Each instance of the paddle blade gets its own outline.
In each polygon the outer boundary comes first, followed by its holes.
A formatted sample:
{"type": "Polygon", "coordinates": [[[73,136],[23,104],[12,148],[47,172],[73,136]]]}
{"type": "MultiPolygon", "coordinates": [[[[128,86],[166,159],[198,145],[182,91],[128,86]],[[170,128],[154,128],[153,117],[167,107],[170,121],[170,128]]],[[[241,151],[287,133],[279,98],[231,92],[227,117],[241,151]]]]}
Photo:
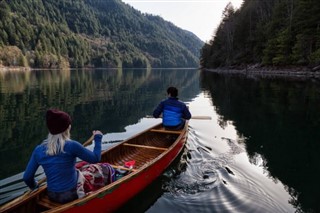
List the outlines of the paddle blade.
{"type": "MultiPolygon", "coordinates": [[[[211,120],[212,119],[211,116],[192,116],[191,119],[207,120],[211,120]]],[[[155,118],[153,116],[149,115],[147,115],[146,118],[155,118]]],[[[160,118],[163,116],[158,117],[160,118]]]]}

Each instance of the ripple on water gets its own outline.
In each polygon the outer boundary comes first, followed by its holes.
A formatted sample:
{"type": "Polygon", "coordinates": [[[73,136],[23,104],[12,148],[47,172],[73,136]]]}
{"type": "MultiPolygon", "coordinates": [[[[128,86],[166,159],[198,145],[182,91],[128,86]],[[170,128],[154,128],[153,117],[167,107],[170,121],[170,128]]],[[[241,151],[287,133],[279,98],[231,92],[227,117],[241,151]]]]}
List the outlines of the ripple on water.
{"type": "Polygon", "coordinates": [[[185,175],[187,174],[180,175],[174,178],[169,182],[168,182],[163,186],[164,190],[171,193],[171,194],[188,195],[197,194],[201,192],[209,191],[212,188],[216,186],[216,181],[217,183],[218,178],[217,174],[212,166],[203,164],[199,164],[195,167],[199,167],[197,172],[187,170],[187,171],[184,172],[189,174],[185,175]]]}
{"type": "Polygon", "coordinates": [[[271,212],[285,212],[285,210],[269,195],[255,178],[254,176],[248,176],[247,171],[243,171],[234,164],[234,156],[245,151],[232,140],[225,138],[220,138],[227,142],[230,147],[229,151],[225,153],[215,153],[201,142],[201,139],[191,132],[189,132],[187,148],[188,150],[186,162],[187,165],[185,170],[176,176],[173,174],[169,175],[170,180],[163,185],[164,194],[148,212],[157,212],[156,208],[166,212],[173,212],[262,212],[266,213],[271,212]]]}

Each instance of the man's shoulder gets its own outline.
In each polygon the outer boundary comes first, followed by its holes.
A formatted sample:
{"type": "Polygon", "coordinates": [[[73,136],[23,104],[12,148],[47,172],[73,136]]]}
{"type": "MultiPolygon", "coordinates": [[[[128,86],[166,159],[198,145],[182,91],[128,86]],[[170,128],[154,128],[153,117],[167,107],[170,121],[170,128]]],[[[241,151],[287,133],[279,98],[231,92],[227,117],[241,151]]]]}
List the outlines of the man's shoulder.
{"type": "Polygon", "coordinates": [[[183,107],[181,106],[185,106],[187,105],[183,102],[177,99],[167,99],[165,103],[169,103],[167,104],[183,107]]]}

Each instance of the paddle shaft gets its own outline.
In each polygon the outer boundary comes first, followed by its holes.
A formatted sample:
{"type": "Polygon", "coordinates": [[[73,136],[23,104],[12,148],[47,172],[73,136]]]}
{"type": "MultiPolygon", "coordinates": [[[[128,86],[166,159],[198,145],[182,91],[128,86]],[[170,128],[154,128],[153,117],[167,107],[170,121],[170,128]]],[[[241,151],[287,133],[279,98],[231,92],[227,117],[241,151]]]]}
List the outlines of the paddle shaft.
{"type": "Polygon", "coordinates": [[[85,147],[89,145],[93,142],[94,136],[93,134],[87,141],[83,143],[84,148],[85,147]]]}
{"type": "MultiPolygon", "coordinates": [[[[192,116],[191,119],[204,120],[211,120],[212,119],[211,116],[192,116]]],[[[155,118],[153,116],[149,115],[147,115],[146,118],[155,118]]],[[[162,116],[158,117],[161,118],[162,118],[162,116]]]]}
{"type": "Polygon", "coordinates": [[[205,120],[211,120],[212,119],[211,116],[192,116],[191,119],[205,120]]]}

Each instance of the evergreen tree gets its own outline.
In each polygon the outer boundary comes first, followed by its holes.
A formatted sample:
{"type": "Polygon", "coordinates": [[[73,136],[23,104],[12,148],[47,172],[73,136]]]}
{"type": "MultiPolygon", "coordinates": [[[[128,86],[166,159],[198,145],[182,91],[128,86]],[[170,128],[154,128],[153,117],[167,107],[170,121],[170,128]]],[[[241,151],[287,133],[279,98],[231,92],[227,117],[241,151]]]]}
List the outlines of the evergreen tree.
{"type": "Polygon", "coordinates": [[[193,34],[179,28],[157,16],[145,15],[129,6],[118,0],[81,0],[77,1],[71,0],[48,0],[44,1],[38,0],[2,0],[0,4],[0,45],[5,46],[9,45],[18,47],[28,59],[30,66],[40,67],[55,66],[59,58],[67,59],[71,67],[96,66],[116,67],[120,64],[119,58],[124,66],[142,66],[148,64],[155,67],[162,66],[185,67],[198,66],[199,51],[203,43],[193,34]],[[153,48],[155,43],[157,47],[155,51],[153,48]]]}
{"type": "Polygon", "coordinates": [[[244,0],[243,4],[239,10],[232,13],[228,12],[228,7],[225,9],[223,18],[215,34],[208,44],[202,48],[201,65],[208,68],[225,67],[230,67],[230,65],[235,65],[240,67],[245,64],[257,64],[272,66],[305,65],[303,66],[316,66],[320,64],[320,38],[320,2],[316,0],[263,0],[259,1],[249,0],[244,0]]]}

